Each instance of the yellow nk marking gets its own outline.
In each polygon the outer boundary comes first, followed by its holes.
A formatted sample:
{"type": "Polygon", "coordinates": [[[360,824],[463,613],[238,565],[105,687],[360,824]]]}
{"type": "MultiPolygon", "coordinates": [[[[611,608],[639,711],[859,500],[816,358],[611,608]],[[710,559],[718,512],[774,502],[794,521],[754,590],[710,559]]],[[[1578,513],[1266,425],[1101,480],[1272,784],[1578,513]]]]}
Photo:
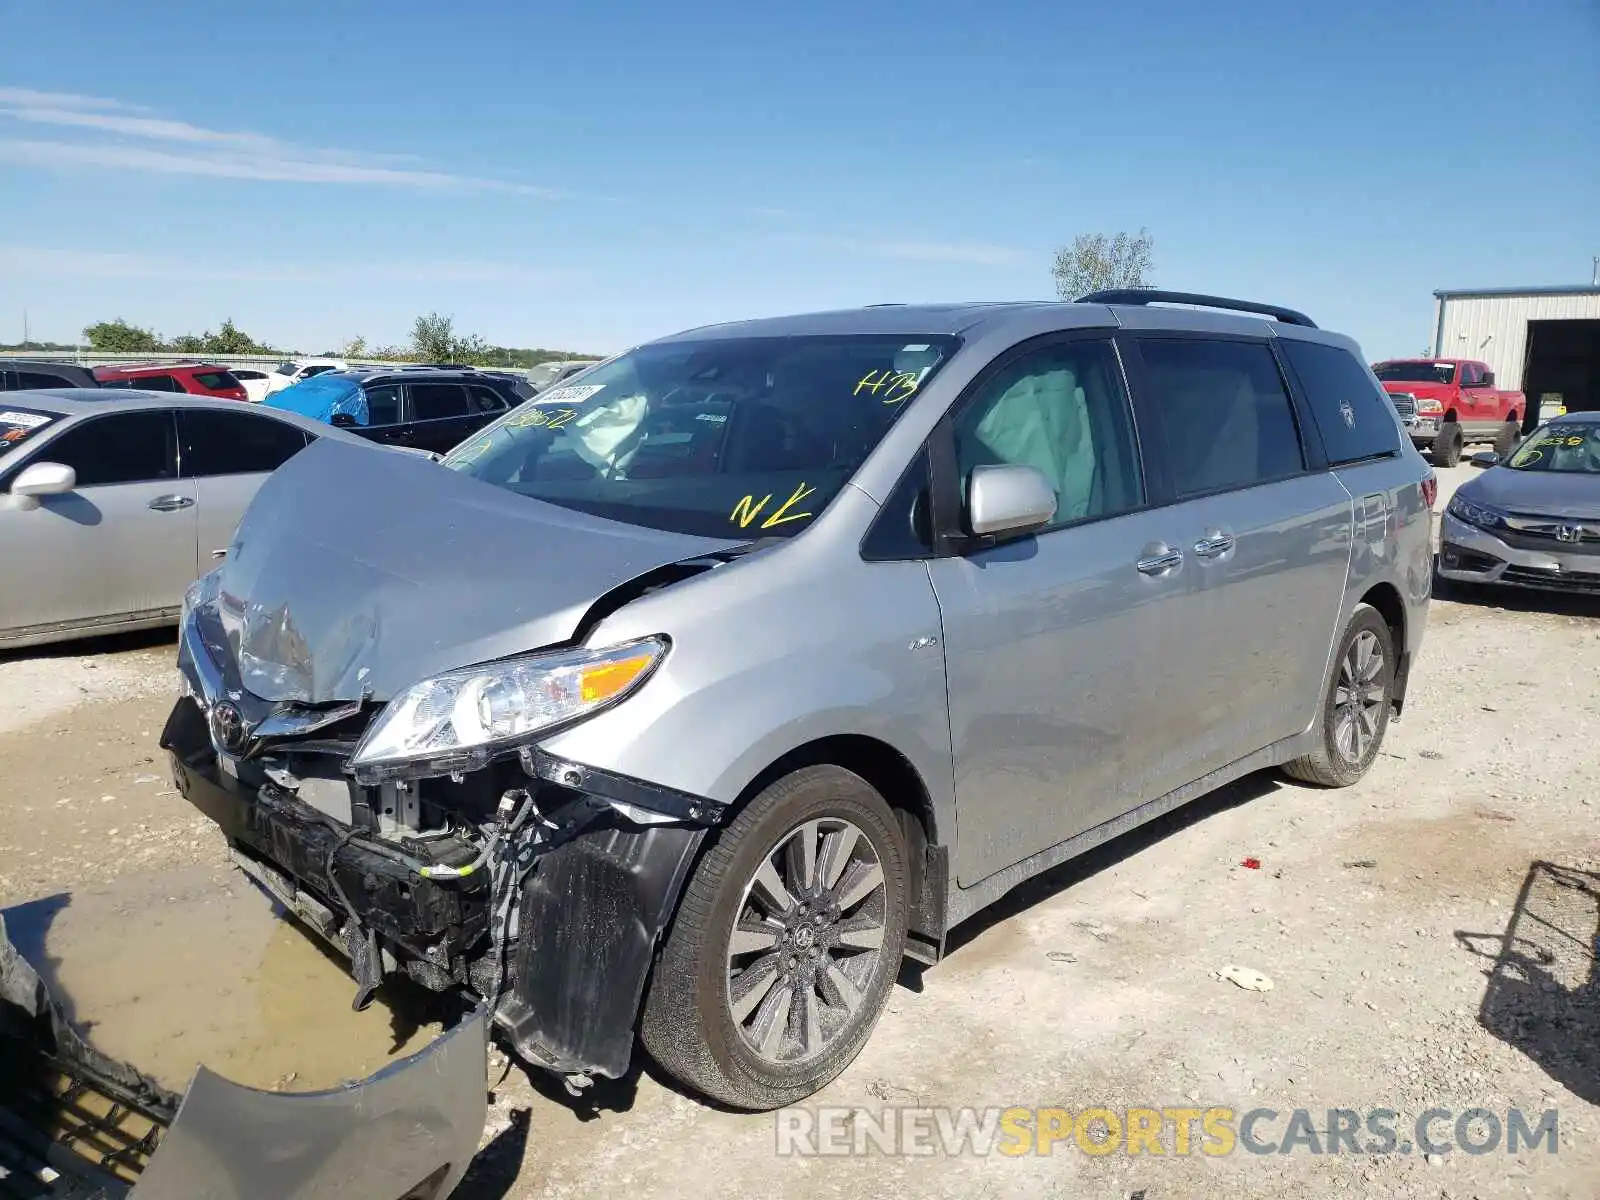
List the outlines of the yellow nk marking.
{"type": "Polygon", "coordinates": [[[752,521],[758,517],[766,505],[771,499],[771,494],[767,494],[759,503],[755,502],[753,496],[747,495],[738,502],[730,515],[730,520],[738,523],[741,528],[747,527],[752,521]]]}
{"type": "MultiPolygon", "coordinates": [[[[792,507],[814,493],[816,489],[801,483],[786,501],[761,522],[759,528],[766,529],[784,523],[813,516],[811,512],[788,512],[792,507]]],[[[745,528],[759,518],[772,498],[770,492],[758,502],[752,495],[745,496],[736,504],[730,515],[730,520],[745,528]]]]}

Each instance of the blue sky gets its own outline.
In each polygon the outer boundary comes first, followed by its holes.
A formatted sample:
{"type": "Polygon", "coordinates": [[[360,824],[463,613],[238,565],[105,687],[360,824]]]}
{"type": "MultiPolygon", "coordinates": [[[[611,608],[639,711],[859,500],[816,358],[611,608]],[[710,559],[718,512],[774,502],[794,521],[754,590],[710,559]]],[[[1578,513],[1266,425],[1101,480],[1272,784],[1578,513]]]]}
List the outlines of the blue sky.
{"type": "Polygon", "coordinates": [[[1048,297],[1052,249],[1081,231],[1151,230],[1159,285],[1289,303],[1360,339],[1370,356],[1420,352],[1430,336],[1433,288],[1587,282],[1600,242],[1600,9],[1594,0],[1349,0],[1341,4],[925,0],[917,5],[715,2],[444,6],[417,2],[252,5],[0,0],[7,45],[46,48],[0,64],[0,341],[18,341],[25,306],[34,338],[70,341],[87,322],[119,315],[172,336],[233,320],[260,339],[315,352],[360,334],[371,344],[403,341],[416,314],[438,309],[494,343],[606,351],[707,321],[873,302],[1048,297]]]}

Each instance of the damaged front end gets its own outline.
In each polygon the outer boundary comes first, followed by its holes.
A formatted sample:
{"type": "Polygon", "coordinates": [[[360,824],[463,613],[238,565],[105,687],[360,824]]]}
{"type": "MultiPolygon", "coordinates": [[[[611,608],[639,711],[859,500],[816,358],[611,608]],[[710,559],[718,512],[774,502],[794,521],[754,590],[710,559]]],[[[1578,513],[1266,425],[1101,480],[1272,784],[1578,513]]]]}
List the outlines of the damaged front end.
{"type": "Polygon", "coordinates": [[[356,1197],[378,1200],[443,1200],[464,1175],[481,1137],[486,1109],[483,1070],[488,1015],[481,1007],[424,1050],[364,1080],[323,1092],[290,1094],[264,1092],[231,1083],[201,1067],[181,1098],[130,1066],[104,1056],[79,1036],[34,969],[9,940],[0,918],[0,1195],[61,1200],[175,1200],[327,1200],[356,1197]]]}
{"type": "MultiPolygon", "coordinates": [[[[400,974],[436,991],[461,989],[480,999],[519,1055],[580,1085],[593,1075],[621,1077],[631,1060],[635,1021],[651,963],[706,832],[724,813],[715,802],[553,757],[528,738],[510,738],[478,748],[438,750],[431,725],[402,752],[372,753],[404,736],[393,728],[398,719],[443,721],[470,685],[476,708],[493,713],[494,696],[470,680],[438,677],[380,705],[367,698],[316,704],[259,698],[244,686],[216,596],[200,596],[185,609],[178,662],[187,686],[162,734],[180,792],[225,832],[234,859],[250,878],[350,960],[361,1008],[386,976],[400,974]]],[[[615,683],[618,659],[603,661],[580,690],[585,697],[615,683]]]]}

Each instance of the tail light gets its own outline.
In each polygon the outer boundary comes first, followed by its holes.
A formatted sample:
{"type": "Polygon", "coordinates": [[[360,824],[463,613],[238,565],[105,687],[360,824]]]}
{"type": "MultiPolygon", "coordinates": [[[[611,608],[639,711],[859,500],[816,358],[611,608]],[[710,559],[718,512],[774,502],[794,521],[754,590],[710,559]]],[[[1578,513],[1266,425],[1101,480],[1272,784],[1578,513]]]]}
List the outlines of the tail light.
{"type": "Polygon", "coordinates": [[[1420,416],[1435,416],[1440,415],[1445,411],[1442,402],[1437,399],[1424,398],[1417,401],[1417,411],[1420,416]]]}
{"type": "Polygon", "coordinates": [[[1421,482],[1421,492],[1427,508],[1431,511],[1436,503],[1438,484],[1435,474],[1431,470],[1421,482]]]}

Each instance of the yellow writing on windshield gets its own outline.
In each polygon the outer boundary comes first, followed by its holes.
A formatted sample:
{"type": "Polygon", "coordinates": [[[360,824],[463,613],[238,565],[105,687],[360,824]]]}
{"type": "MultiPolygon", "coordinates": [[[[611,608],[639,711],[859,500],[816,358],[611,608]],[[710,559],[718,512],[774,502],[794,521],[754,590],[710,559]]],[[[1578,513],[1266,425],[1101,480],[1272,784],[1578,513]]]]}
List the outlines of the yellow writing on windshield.
{"type": "Polygon", "coordinates": [[[570,408],[562,408],[553,412],[538,408],[533,409],[512,419],[507,423],[510,428],[548,427],[552,429],[558,429],[571,422],[578,414],[578,410],[570,408]]]}
{"type": "Polygon", "coordinates": [[[916,391],[919,381],[918,375],[913,372],[885,369],[870,371],[857,383],[852,394],[858,396],[865,392],[874,396],[880,396],[884,405],[893,405],[903,402],[916,391]]]}
{"type": "MultiPolygon", "coordinates": [[[[759,528],[764,529],[812,516],[811,512],[789,512],[791,508],[815,492],[815,488],[801,483],[784,502],[760,523],[759,528]]],[[[757,501],[751,494],[744,497],[735,505],[729,519],[743,528],[748,527],[759,518],[773,497],[770,493],[757,501]]]]}

